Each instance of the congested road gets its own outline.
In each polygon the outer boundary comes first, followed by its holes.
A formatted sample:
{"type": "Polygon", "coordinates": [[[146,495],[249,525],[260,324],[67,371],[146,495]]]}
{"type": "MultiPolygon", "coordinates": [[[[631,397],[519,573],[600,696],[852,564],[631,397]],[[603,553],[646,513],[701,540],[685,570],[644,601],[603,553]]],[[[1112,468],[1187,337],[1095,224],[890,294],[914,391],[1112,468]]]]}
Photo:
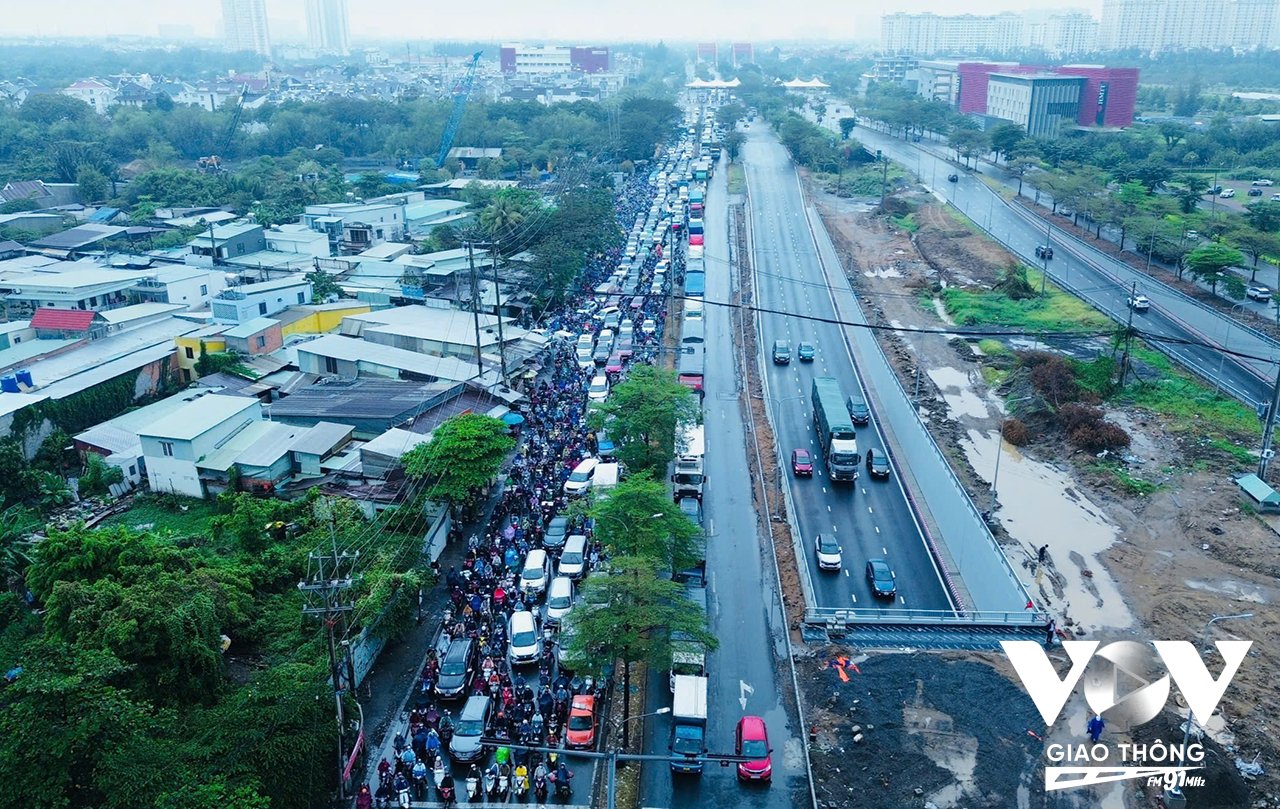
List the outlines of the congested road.
{"type": "MultiPolygon", "coordinates": [[[[762,123],[749,127],[743,151],[750,201],[748,209],[758,306],[780,314],[759,313],[759,335],[769,408],[801,534],[800,562],[818,607],[873,609],[877,607],[942,610],[953,607],[895,473],[887,480],[875,480],[864,472],[853,486],[831,483],[821,465],[822,454],[813,424],[810,388],[814,375],[838,378],[844,395],[859,393],[860,385],[839,324],[806,318],[835,319],[834,308],[805,214],[797,173],[786,151],[762,123]],[[894,602],[873,597],[864,572],[868,559],[885,558],[896,574],[898,597],[894,602]],[[803,340],[815,344],[817,354],[812,362],[793,361],[788,365],[775,365],[768,360],[769,347],[778,339],[787,340],[793,349],[803,340]],[[814,537],[820,532],[834,535],[843,552],[840,571],[819,571],[815,562],[814,537]],[[810,479],[791,477],[788,459],[793,448],[807,448],[814,457],[814,476],[810,479]]],[[[857,428],[859,452],[886,446],[874,411],[870,426],[857,428]]]]}
{"type": "MultiPolygon", "coordinates": [[[[683,808],[718,806],[762,807],[807,805],[810,800],[801,739],[784,706],[781,695],[791,687],[779,679],[778,666],[785,653],[778,640],[787,630],[761,540],[751,486],[744,417],[739,398],[739,379],[734,360],[736,346],[730,309],[709,305],[705,313],[707,350],[714,360],[708,362],[703,408],[708,484],[704,500],[711,632],[719,639],[719,648],[709,656],[708,747],[711,753],[733,753],[735,723],[745,714],[761,716],[768,726],[774,772],[772,785],[739,784],[733,767],[708,766],[700,776],[673,775],[665,763],[645,764],[642,771],[640,806],[683,808]]],[[[728,260],[725,166],[723,162],[708,184],[706,227],[707,301],[728,301],[732,297],[728,260]]],[[[660,715],[645,719],[645,751],[666,751],[670,732],[668,716],[660,715]]],[[[650,676],[647,712],[672,705],[665,670],[650,676]]]]}

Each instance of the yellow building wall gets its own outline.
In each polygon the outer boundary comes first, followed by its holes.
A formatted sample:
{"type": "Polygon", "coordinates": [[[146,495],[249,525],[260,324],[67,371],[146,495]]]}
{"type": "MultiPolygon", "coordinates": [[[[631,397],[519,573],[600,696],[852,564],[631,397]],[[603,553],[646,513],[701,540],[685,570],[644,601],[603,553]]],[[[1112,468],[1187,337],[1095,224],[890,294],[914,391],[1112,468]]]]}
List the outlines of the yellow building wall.
{"type": "Polygon", "coordinates": [[[226,351],[226,339],[219,335],[201,338],[188,336],[176,337],[178,364],[181,369],[188,371],[192,380],[198,376],[195,372],[195,365],[200,355],[200,344],[202,339],[208,353],[217,353],[226,351]],[[187,352],[189,347],[193,356],[188,359],[187,352]]]}
{"type": "Polygon", "coordinates": [[[351,315],[362,314],[372,311],[372,307],[367,304],[354,303],[348,307],[313,311],[307,316],[294,321],[282,327],[282,336],[286,339],[293,334],[321,334],[336,331],[339,327],[343,318],[351,315]]]}

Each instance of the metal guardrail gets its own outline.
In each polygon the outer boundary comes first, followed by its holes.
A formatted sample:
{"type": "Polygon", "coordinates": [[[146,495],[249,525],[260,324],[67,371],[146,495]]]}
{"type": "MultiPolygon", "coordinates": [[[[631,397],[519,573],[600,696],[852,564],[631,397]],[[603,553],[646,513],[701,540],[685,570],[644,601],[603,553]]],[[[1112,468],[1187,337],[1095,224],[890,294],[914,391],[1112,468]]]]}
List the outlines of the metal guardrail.
{"type": "MultiPolygon", "coordinates": [[[[973,603],[959,606],[966,613],[972,610],[1020,610],[1031,599],[977,507],[958,479],[949,462],[924,424],[870,329],[846,328],[846,338],[858,347],[854,354],[864,360],[858,370],[880,396],[894,405],[883,407],[876,417],[889,427],[911,464],[913,476],[929,483],[919,492],[943,535],[935,538],[926,530],[926,539],[935,546],[939,541],[946,546],[956,572],[963,581],[973,603]]],[[[827,234],[820,221],[814,226],[812,205],[806,205],[805,210],[821,261],[840,266],[828,234],[824,244],[818,233],[827,234]]],[[[840,289],[840,296],[852,304],[852,318],[840,313],[841,301],[834,301],[841,320],[868,323],[853,291],[840,289]]],[[[946,577],[951,575],[934,547],[935,559],[946,577]]],[[[836,298],[837,289],[832,286],[832,298],[836,298]]],[[[907,492],[914,510],[917,506],[907,492]]]]}
{"type": "Polygon", "coordinates": [[[1008,611],[998,610],[978,610],[961,613],[941,610],[922,610],[883,608],[817,608],[806,610],[804,623],[827,626],[838,625],[914,625],[972,627],[998,626],[1043,627],[1050,617],[1047,613],[1037,610],[1008,611]]]}

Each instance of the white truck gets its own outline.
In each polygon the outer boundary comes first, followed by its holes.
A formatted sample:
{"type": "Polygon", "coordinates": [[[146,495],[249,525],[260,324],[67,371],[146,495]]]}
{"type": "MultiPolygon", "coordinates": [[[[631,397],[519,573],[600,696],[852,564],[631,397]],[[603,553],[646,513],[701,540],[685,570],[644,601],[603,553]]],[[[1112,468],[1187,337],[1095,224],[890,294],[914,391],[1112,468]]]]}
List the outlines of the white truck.
{"type": "Polygon", "coordinates": [[[700,425],[692,425],[685,430],[676,448],[678,453],[674,463],[674,469],[671,479],[673,483],[673,498],[678,501],[686,497],[692,497],[701,501],[706,478],[704,471],[704,457],[705,449],[704,428],[700,425]]]}
{"type": "Polygon", "coordinates": [[[708,678],[689,675],[677,675],[674,679],[671,742],[671,767],[673,772],[701,774],[703,767],[702,757],[705,753],[705,735],[707,715],[708,678]]]}

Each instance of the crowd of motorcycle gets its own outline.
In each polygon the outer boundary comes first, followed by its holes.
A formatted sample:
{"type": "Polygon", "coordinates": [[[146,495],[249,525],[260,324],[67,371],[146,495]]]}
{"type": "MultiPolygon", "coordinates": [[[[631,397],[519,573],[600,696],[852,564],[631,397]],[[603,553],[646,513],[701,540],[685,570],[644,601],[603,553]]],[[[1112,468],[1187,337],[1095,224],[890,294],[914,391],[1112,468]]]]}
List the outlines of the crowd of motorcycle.
{"type": "MultiPolygon", "coordinates": [[[[536,597],[524,593],[519,585],[521,566],[530,550],[542,547],[546,524],[569,507],[563,485],[576,464],[597,451],[596,438],[586,428],[586,385],[596,370],[579,368],[571,339],[553,339],[542,361],[543,372],[525,391],[518,447],[484,533],[470,536],[461,568],[451,567],[441,581],[450,598],[435,645],[430,651],[416,686],[406,727],[395,734],[394,761],[384,757],[377,767],[378,785],[362,785],[356,798],[356,809],[368,809],[427,800],[432,786],[444,806],[460,801],[526,802],[531,794],[541,805],[553,790],[561,802],[571,798],[573,773],[558,751],[543,755],[526,747],[560,748],[572,698],[583,693],[601,697],[602,685],[557,667],[555,634],[544,624],[537,666],[513,670],[507,655],[507,622],[513,611],[537,610],[536,597]],[[484,732],[495,754],[486,768],[447,760],[457,721],[438,691],[442,653],[460,637],[474,640],[481,661],[462,695],[488,695],[496,708],[484,732]]],[[[601,327],[595,313],[607,306],[617,306],[637,321],[651,317],[658,326],[652,334],[639,333],[634,362],[650,362],[656,357],[666,313],[666,293],[611,300],[592,297],[597,285],[616,268],[623,255],[615,249],[589,260],[579,292],[545,324],[549,333],[596,331],[601,327]]],[[[635,176],[621,187],[615,205],[618,221],[625,229],[648,209],[656,191],[649,176],[635,176]]],[[[578,517],[570,532],[588,537],[588,566],[594,568],[604,559],[604,549],[592,537],[590,521],[578,517]]],[[[660,244],[644,258],[644,274],[651,276],[664,247],[660,244]]]]}

